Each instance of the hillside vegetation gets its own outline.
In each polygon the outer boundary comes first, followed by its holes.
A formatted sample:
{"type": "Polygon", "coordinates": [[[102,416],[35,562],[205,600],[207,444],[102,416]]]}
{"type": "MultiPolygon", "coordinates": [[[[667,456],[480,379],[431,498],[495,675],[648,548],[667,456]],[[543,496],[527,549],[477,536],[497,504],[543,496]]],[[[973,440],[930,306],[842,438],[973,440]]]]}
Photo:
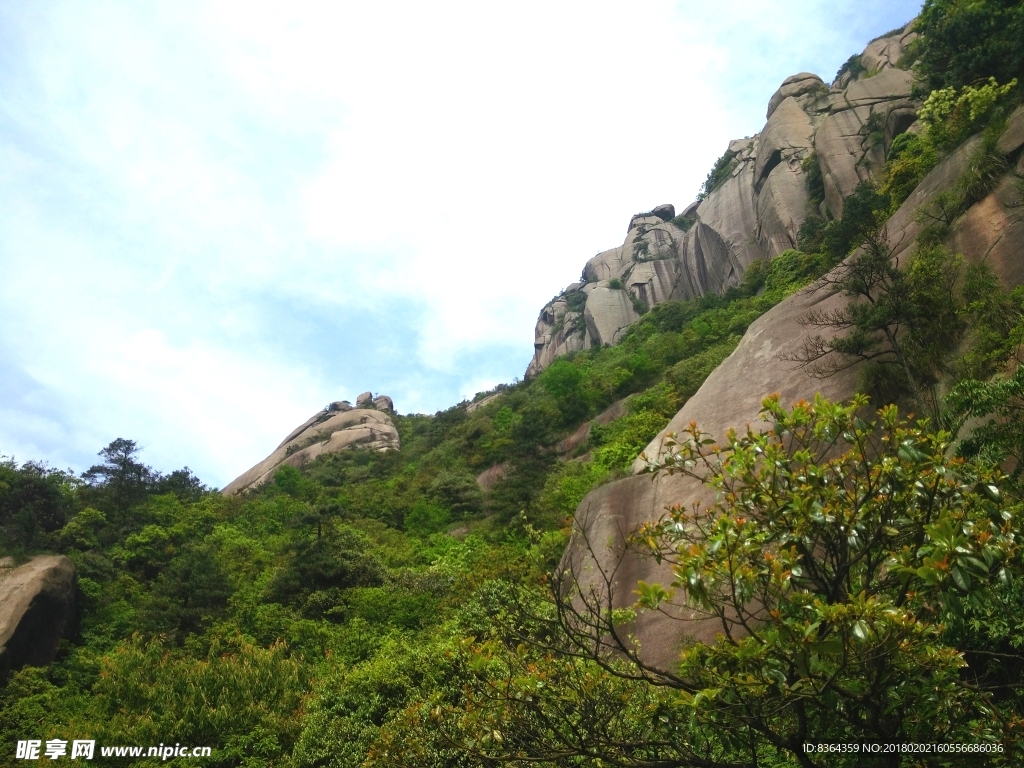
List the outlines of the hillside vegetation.
{"type": "Polygon", "coordinates": [[[78,569],[81,627],[51,667],[17,670],[0,690],[0,766],[19,765],[11,746],[21,738],[89,738],[103,744],[186,744],[214,746],[210,766],[852,766],[864,764],[859,753],[808,754],[805,741],[887,740],[988,745],[984,752],[890,755],[877,765],[1020,765],[1024,719],[1024,564],[1021,553],[1024,369],[1016,367],[1024,340],[1024,290],[1004,291],[986,267],[967,264],[943,245],[949,225],[1008,171],[994,143],[1024,91],[1024,5],[997,1],[929,0],[921,13],[912,54],[924,98],[920,131],[894,141],[879,186],[864,185],[847,199],[841,219],[807,217],[797,249],[752,266],[726,295],[659,304],[645,313],[619,344],[560,357],[537,376],[436,414],[395,416],[402,451],[349,451],[321,457],[300,470],[283,465],[269,484],[232,498],[209,489],[186,468],[164,476],[146,465],[135,443],[121,438],[99,451],[100,462],[80,476],[32,462],[0,461],[0,555],[66,554],[78,569]],[[657,610],[673,598],[669,585],[641,585],[631,609],[580,604],[557,569],[578,504],[591,489],[621,477],[764,312],[825,273],[862,308],[819,322],[822,335],[798,363],[816,365],[823,351],[867,362],[859,397],[852,404],[764,402],[768,433],[739,432],[719,447],[695,429],[650,463],[651,472],[699,472],[722,493],[713,510],[672,509],[664,520],[634,532],[633,544],[670,563],[693,601],[712,614],[741,617],[734,641],[688,647],[672,670],[652,670],[629,643],[629,623],[639,610],[657,610]],[[980,132],[984,139],[956,188],[918,213],[927,223],[905,264],[892,265],[876,234],[940,158],[980,132]],[[625,415],[604,425],[591,420],[621,400],[625,415]],[[570,449],[558,444],[590,421],[588,436],[570,449]],[[492,467],[499,479],[485,492],[476,477],[492,467]]]}

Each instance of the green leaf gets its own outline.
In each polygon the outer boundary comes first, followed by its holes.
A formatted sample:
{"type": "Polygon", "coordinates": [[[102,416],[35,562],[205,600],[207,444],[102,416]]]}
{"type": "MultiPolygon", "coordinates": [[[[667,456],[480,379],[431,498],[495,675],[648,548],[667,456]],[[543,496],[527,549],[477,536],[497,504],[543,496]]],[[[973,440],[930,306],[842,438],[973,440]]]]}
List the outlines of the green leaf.
{"type": "Polygon", "coordinates": [[[869,635],[869,628],[866,622],[862,620],[857,620],[852,627],[852,633],[855,638],[856,639],[861,642],[867,642],[869,635]]]}
{"type": "Polygon", "coordinates": [[[953,566],[950,571],[951,577],[955,585],[965,592],[969,591],[971,582],[969,574],[963,571],[957,566],[953,566]]]}

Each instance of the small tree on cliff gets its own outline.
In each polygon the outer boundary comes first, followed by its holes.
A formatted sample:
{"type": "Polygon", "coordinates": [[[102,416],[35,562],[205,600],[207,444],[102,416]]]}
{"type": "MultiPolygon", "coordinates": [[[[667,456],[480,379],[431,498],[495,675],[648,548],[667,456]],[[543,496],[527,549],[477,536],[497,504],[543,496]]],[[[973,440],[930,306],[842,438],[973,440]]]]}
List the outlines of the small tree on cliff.
{"type": "Polygon", "coordinates": [[[952,256],[940,246],[918,247],[903,266],[888,245],[884,230],[865,235],[860,251],[819,280],[821,285],[843,293],[851,300],[846,306],[830,311],[811,311],[802,321],[810,327],[833,330],[835,335],[819,334],[806,338],[798,352],[786,358],[806,368],[813,376],[829,377],[858,364],[867,363],[862,384],[877,399],[890,402],[901,392],[910,392],[918,408],[938,422],[941,402],[934,388],[966,327],[961,312],[964,304],[958,284],[962,259],[952,256]]]}
{"type": "MultiPolygon", "coordinates": [[[[672,766],[860,765],[862,754],[808,753],[803,744],[827,739],[978,743],[982,762],[1015,760],[1012,720],[986,689],[1004,682],[969,674],[961,650],[945,641],[943,622],[985,602],[1018,564],[1019,506],[999,496],[999,472],[949,456],[949,434],[931,434],[899,418],[894,405],[880,410],[878,423],[866,423],[856,415],[867,403],[862,396],[843,406],[819,399],[785,410],[775,397],[763,402],[767,431],[731,432],[721,448],[693,425],[650,470],[698,477],[719,492],[710,509],[673,507],[661,521],[637,529],[631,542],[672,567],[672,584],[640,584],[632,610],[614,609],[616,573],[602,573],[596,588],[582,590],[578,573],[561,572],[550,607],[530,612],[504,609],[507,634],[468,642],[464,652],[467,681],[461,696],[408,712],[407,748],[388,743],[376,765],[399,765],[416,747],[415,727],[441,727],[455,743],[485,764],[547,761],[561,765],[672,766]],[[646,659],[629,632],[632,620],[644,611],[665,611],[675,603],[717,620],[722,631],[715,643],[686,646],[672,669],[657,668],[646,659]]],[[[889,756],[876,764],[900,766],[901,755],[889,756]]]]}

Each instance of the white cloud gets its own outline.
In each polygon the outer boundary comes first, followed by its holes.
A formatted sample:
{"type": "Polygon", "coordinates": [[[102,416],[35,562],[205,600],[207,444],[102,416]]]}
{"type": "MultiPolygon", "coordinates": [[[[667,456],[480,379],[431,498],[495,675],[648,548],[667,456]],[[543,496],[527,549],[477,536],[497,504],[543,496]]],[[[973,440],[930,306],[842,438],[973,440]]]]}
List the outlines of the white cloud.
{"type": "Polygon", "coordinates": [[[729,139],[759,131],[768,97],[786,75],[809,68],[827,77],[871,36],[914,15],[913,3],[672,2],[444,3],[62,2],[0,6],[0,270],[0,387],[0,451],[84,467],[113,436],[133,437],[148,446],[147,459],[167,470],[186,462],[212,483],[223,484],[269,451],[293,425],[325,402],[369,388],[394,395],[400,409],[433,411],[521,373],[530,355],[535,312],[598,251],[620,244],[630,214],[663,202],[686,205],[729,139]]]}

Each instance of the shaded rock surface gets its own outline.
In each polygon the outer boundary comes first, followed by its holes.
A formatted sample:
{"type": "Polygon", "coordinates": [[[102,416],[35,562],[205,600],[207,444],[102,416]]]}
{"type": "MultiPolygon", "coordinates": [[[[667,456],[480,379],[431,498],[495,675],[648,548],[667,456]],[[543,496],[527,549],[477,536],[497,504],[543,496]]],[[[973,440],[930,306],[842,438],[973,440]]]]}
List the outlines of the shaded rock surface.
{"type": "Polygon", "coordinates": [[[271,481],[276,470],[284,464],[300,467],[319,456],[346,450],[363,449],[383,451],[400,449],[399,435],[389,415],[395,413],[392,399],[384,394],[375,398],[368,392],[359,396],[356,409],[346,401],[333,402],[291,432],[270,456],[242,474],[223,489],[222,493],[230,495],[271,481]]]}
{"type": "Polygon", "coordinates": [[[841,216],[843,203],[861,181],[876,179],[893,138],[912,126],[917,105],[910,97],[911,74],[895,66],[915,34],[899,32],[870,43],[860,56],[865,71],[855,78],[848,71],[829,87],[818,75],[804,72],[787,78],[769,100],[765,127],[755,136],[728,143],[729,162],[724,181],[705,198],[686,207],[678,218],[672,205],[661,205],[631,218],[623,245],[598,254],[585,265],[580,282],[568,287],[541,310],[535,328],[535,353],[525,375],[535,376],[559,356],[616,342],[647,307],[672,299],[687,299],[724,291],[739,283],[748,265],[757,259],[770,259],[796,245],[799,230],[809,212],[841,216]],[[817,161],[825,187],[825,202],[812,206],[807,193],[806,168],[817,161]]]}
{"type": "Polygon", "coordinates": [[[55,658],[60,640],[75,632],[77,601],[77,581],[74,567],[69,559],[63,556],[38,556],[19,567],[0,567],[0,681],[10,672],[27,665],[43,666],[52,662],[55,658]]]}
{"type": "MultiPolygon", "coordinates": [[[[777,391],[786,405],[821,393],[830,400],[847,400],[857,390],[859,369],[855,366],[828,378],[817,378],[786,358],[797,352],[806,337],[815,331],[803,323],[810,311],[828,312],[844,306],[848,299],[820,281],[789,297],[751,324],[736,350],[711,375],[645,450],[647,457],[661,456],[667,433],[680,433],[692,422],[719,441],[731,426],[741,430],[748,424],[758,429],[762,398],[777,391]]],[[[639,459],[633,466],[634,475],[602,487],[588,494],[577,508],[575,529],[561,565],[576,577],[584,594],[593,590],[607,596],[606,580],[611,583],[613,607],[630,605],[638,580],[668,584],[673,576],[667,568],[624,548],[625,537],[642,523],[660,518],[671,505],[711,504],[714,498],[706,486],[688,477],[639,474],[646,464],[639,459]]],[[[1006,288],[1024,284],[1024,209],[1020,200],[1019,176],[1011,171],[979,202],[970,208],[954,225],[947,245],[971,261],[988,261],[1006,288]]],[[[914,220],[914,212],[938,193],[950,189],[967,166],[980,138],[974,137],[945,159],[922,181],[882,230],[896,259],[912,247],[921,225],[914,220]]],[[[651,663],[668,667],[682,642],[711,640],[724,627],[683,608],[661,613],[641,613],[635,627],[646,657],[651,663]]],[[[1024,142],[1024,107],[1013,114],[998,149],[1008,156],[1010,168],[1021,160],[1024,142]]]]}

